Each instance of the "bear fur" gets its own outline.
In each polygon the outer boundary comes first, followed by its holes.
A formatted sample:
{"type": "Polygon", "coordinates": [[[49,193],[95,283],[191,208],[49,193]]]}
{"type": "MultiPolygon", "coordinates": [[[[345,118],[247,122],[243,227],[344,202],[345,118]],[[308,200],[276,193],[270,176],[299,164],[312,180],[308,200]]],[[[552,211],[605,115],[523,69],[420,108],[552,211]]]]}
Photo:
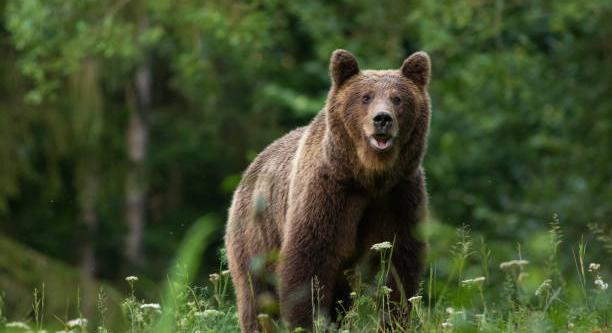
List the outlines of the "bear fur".
{"type": "Polygon", "coordinates": [[[430,76],[430,60],[425,52],[414,53],[404,61],[399,70],[360,70],[355,57],[346,50],[335,50],[331,56],[330,65],[331,86],[325,106],[307,126],[296,129],[269,145],[249,166],[235,192],[229,213],[225,239],[230,271],[235,288],[242,332],[254,332],[259,330],[257,314],[272,311],[270,304],[279,304],[282,318],[289,328],[312,328],[311,286],[314,280],[320,287],[320,312],[330,315],[338,300],[350,301],[350,290],[343,272],[368,254],[372,245],[385,241],[394,242],[390,283],[392,301],[398,302],[416,294],[423,265],[425,245],[415,233],[415,227],[425,218],[427,199],[422,162],[425,151],[431,111],[427,88],[430,76]]]}

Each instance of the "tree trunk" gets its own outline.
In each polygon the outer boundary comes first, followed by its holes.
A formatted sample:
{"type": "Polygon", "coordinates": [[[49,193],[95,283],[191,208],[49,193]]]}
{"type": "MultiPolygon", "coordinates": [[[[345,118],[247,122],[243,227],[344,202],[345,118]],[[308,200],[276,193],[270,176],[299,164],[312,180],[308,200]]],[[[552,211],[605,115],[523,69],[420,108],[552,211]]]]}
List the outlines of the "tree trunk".
{"type": "Polygon", "coordinates": [[[96,234],[98,223],[98,219],[96,211],[96,206],[98,190],[98,178],[97,169],[92,169],[84,172],[90,172],[85,176],[85,180],[81,201],[81,215],[85,228],[85,236],[82,240],[81,251],[81,271],[82,305],[81,311],[87,315],[93,314],[95,309],[96,290],[93,282],[95,277],[96,269],[95,244],[96,234]]]}
{"type": "Polygon", "coordinates": [[[70,115],[74,138],[79,154],[75,165],[76,171],[76,181],[78,189],[80,216],[82,227],[78,229],[83,231],[80,238],[80,266],[81,311],[86,315],[91,315],[95,313],[96,292],[94,282],[96,271],[96,236],[99,222],[96,208],[99,190],[99,176],[98,157],[100,146],[101,133],[103,126],[103,98],[98,79],[96,62],[92,59],[86,59],[81,65],[80,71],[74,76],[70,90],[72,99],[71,104],[73,109],[70,115]]]}
{"type": "MultiPolygon", "coordinates": [[[[131,111],[128,127],[127,139],[128,143],[128,160],[130,164],[126,176],[126,222],[128,226],[128,231],[125,248],[125,254],[128,264],[141,265],[143,260],[142,249],[143,233],[146,216],[146,168],[145,163],[147,158],[149,126],[148,121],[151,105],[151,91],[152,87],[151,70],[145,51],[143,62],[137,70],[135,77],[135,103],[129,103],[135,106],[131,111]]],[[[145,31],[149,23],[144,16],[140,21],[140,31],[145,31]]]]}

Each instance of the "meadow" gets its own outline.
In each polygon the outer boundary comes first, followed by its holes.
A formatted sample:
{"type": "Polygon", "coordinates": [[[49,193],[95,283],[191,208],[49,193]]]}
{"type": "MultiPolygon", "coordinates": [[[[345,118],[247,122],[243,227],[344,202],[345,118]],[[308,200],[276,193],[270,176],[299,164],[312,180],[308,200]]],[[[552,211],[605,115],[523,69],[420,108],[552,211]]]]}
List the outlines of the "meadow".
{"type": "MultiPolygon", "coordinates": [[[[604,274],[606,263],[591,262],[589,242],[583,240],[575,244],[567,244],[558,218],[554,217],[546,234],[538,235],[540,244],[517,244],[516,252],[508,256],[496,254],[484,238],[475,238],[468,226],[452,229],[431,221],[422,232],[430,245],[429,264],[418,294],[401,301],[405,316],[389,322],[390,288],[385,285],[389,278],[392,242],[376,243],[371,250],[373,255],[380,257],[381,269],[372,280],[363,280],[358,269],[346,272],[350,278],[352,303],[339,306],[345,311],[340,320],[334,321],[318,314],[319,288],[315,279],[311,286],[314,332],[609,332],[612,315],[612,296],[608,283],[610,277],[604,274]],[[571,255],[573,267],[561,267],[560,256],[571,255]]],[[[98,292],[95,318],[79,317],[78,300],[74,318],[46,312],[44,290],[34,290],[31,318],[26,321],[11,321],[0,314],[0,326],[7,332],[234,332],[240,331],[229,271],[225,270],[223,250],[219,251],[221,265],[218,271],[210,274],[207,281],[194,282],[198,269],[198,258],[211,234],[210,225],[202,222],[194,225],[189,237],[184,241],[159,298],[147,299],[139,296],[139,278],[135,276],[124,277],[128,292],[120,303],[110,302],[102,287],[98,292]],[[120,322],[109,322],[107,315],[110,307],[120,307],[122,316],[120,322]],[[50,316],[56,317],[56,324],[48,326],[43,319],[50,316]]],[[[268,304],[269,313],[262,313],[258,317],[263,332],[288,332],[274,314],[277,304],[268,304]]],[[[599,237],[599,241],[610,247],[609,239],[599,237]]],[[[294,332],[305,331],[298,328],[294,332]]]]}

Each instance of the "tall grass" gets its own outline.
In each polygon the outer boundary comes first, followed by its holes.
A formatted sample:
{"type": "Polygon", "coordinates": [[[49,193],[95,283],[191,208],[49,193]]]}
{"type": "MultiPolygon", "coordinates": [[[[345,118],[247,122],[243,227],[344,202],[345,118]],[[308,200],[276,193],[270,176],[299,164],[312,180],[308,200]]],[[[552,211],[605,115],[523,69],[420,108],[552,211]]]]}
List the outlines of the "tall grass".
{"type": "MultiPolygon", "coordinates": [[[[444,232],[429,237],[433,249],[439,244],[448,244],[447,250],[438,247],[430,260],[419,293],[415,295],[407,295],[401,304],[393,304],[389,296],[391,291],[387,283],[392,276],[391,257],[393,243],[382,243],[372,249],[372,254],[380,259],[380,271],[370,280],[358,269],[347,272],[353,290],[350,304],[337,304],[346,312],[340,321],[334,322],[319,312],[322,295],[318,281],[313,280],[311,291],[314,327],[314,332],[573,332],[608,332],[612,313],[612,296],[607,284],[610,280],[610,262],[595,263],[590,261],[589,244],[583,238],[576,244],[567,244],[558,217],[554,217],[542,249],[546,254],[533,252],[534,244],[517,245],[515,254],[502,251],[496,252],[496,246],[487,244],[483,237],[474,237],[468,227],[461,227],[447,240],[442,239],[444,232]],[[410,314],[402,318],[391,317],[390,311],[396,305],[410,314]],[[564,253],[572,253],[572,270],[562,266],[564,253]]],[[[195,284],[193,278],[197,275],[199,256],[209,243],[213,228],[204,218],[196,224],[185,240],[170,271],[161,296],[161,304],[137,298],[139,283],[136,276],[126,280],[132,290],[121,304],[126,324],[122,332],[239,332],[239,324],[229,276],[223,265],[202,284],[195,284]]],[[[35,290],[32,319],[11,323],[4,317],[0,300],[0,331],[15,332],[43,332],[43,319],[57,314],[46,314],[44,308],[44,292],[35,290]]],[[[84,318],[59,323],[56,330],[46,327],[47,332],[111,332],[105,317],[108,300],[101,289],[98,299],[99,327],[88,327],[84,318]]],[[[259,320],[265,332],[287,332],[282,322],[261,313],[259,320]]]]}

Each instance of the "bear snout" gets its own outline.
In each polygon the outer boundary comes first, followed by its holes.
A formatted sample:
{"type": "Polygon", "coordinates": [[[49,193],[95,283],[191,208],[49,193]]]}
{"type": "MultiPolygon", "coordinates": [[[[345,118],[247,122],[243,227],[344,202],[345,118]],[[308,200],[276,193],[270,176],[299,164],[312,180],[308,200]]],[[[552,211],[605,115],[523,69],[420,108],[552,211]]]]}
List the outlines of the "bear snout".
{"type": "Polygon", "coordinates": [[[375,131],[378,134],[384,134],[388,133],[393,125],[393,118],[391,114],[391,113],[384,111],[380,112],[377,112],[372,119],[375,131]]]}

